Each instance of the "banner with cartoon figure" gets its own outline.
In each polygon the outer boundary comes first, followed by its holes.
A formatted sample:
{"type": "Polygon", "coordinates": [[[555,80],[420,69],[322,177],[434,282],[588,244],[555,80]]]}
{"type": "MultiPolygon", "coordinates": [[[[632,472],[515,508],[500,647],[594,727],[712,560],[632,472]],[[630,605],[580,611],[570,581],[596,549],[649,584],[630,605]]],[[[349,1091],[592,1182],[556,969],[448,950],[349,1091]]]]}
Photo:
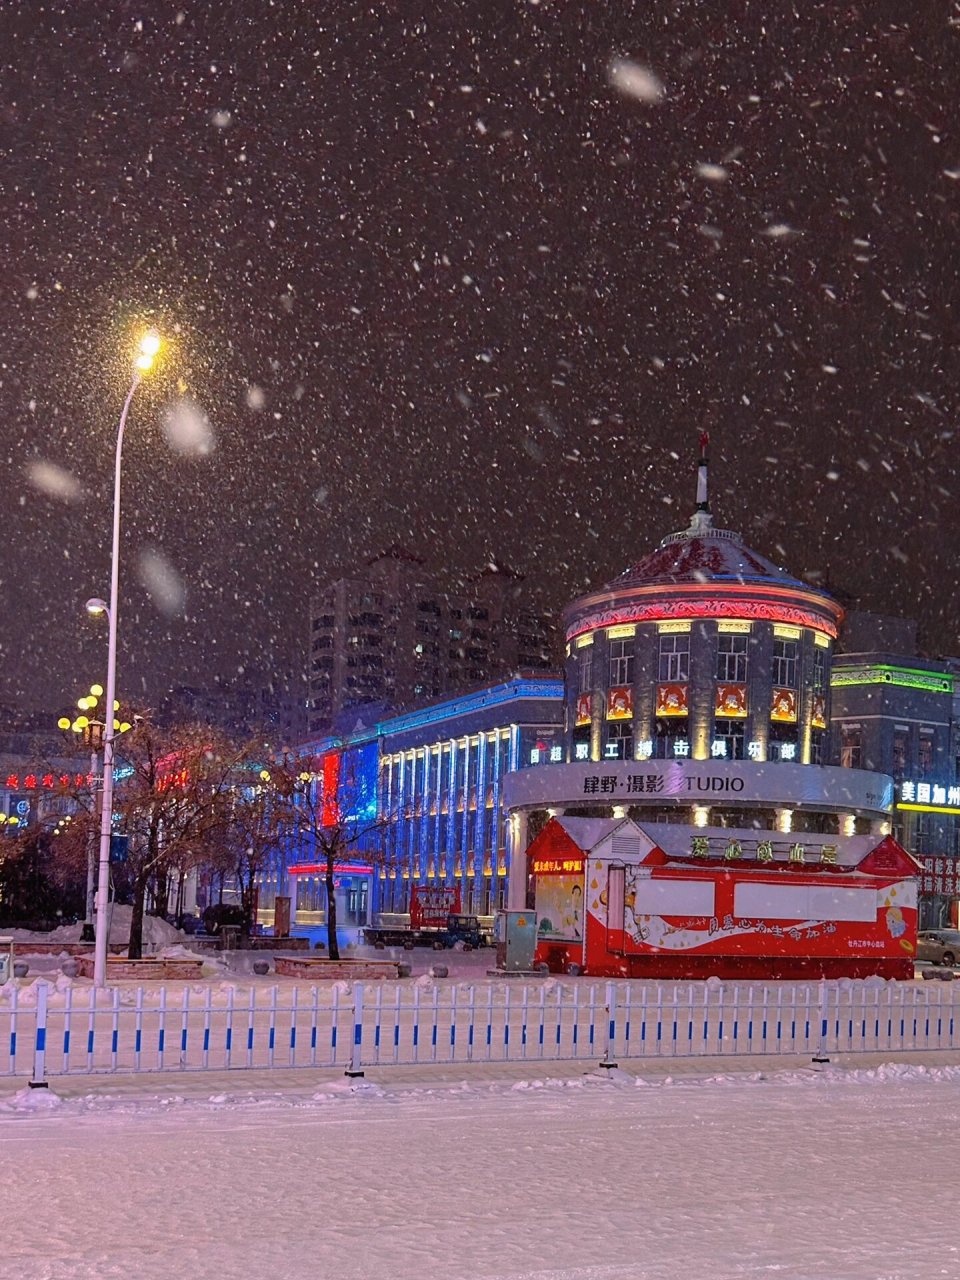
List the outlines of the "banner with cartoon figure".
{"type": "Polygon", "coordinates": [[[775,687],[772,691],[771,720],[779,722],[797,722],[797,694],[795,690],[789,688],[775,687]]]}
{"type": "Polygon", "coordinates": [[[578,727],[590,724],[591,720],[592,702],[591,694],[586,693],[578,695],[576,705],[575,723],[578,727]]]}
{"type": "Polygon", "coordinates": [[[814,729],[823,729],[827,728],[825,695],[816,693],[813,697],[812,708],[812,715],[811,724],[814,729]]]}
{"type": "Polygon", "coordinates": [[[537,879],[536,908],[538,919],[538,938],[578,942],[583,938],[583,875],[554,875],[550,874],[537,879]]]}
{"type": "Polygon", "coordinates": [[[720,717],[733,718],[742,718],[747,716],[747,690],[744,684],[718,684],[716,688],[715,714],[720,717]]]}
{"type": "Polygon", "coordinates": [[[632,717],[633,711],[633,692],[631,687],[621,686],[608,689],[607,702],[607,720],[613,720],[628,719],[632,717]]]}
{"type": "Polygon", "coordinates": [[[686,716],[688,712],[687,699],[687,686],[683,684],[658,684],[657,689],[656,717],[686,716]]]}

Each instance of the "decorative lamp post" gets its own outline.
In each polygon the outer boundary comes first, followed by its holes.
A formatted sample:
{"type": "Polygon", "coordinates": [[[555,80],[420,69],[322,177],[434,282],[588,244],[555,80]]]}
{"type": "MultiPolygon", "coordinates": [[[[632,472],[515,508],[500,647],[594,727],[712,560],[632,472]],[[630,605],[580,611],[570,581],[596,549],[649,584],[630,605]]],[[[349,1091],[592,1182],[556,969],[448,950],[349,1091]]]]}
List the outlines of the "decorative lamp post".
{"type": "Polygon", "coordinates": [[[106,967],[108,936],[107,906],[109,894],[111,837],[114,784],[114,735],[119,726],[112,713],[115,709],[118,606],[122,447],[127,417],[133,397],[144,375],[150,371],[161,348],[161,338],[155,330],[150,330],[142,337],[135,360],[130,387],[119,418],[115,459],[113,530],[111,558],[111,588],[109,605],[99,598],[87,601],[86,610],[93,615],[106,614],[109,628],[106,698],[107,713],[103,745],[103,782],[101,808],[94,975],[94,988],[103,988],[106,983],[106,967]]]}
{"type": "MultiPolygon", "coordinates": [[[[74,717],[63,716],[57,722],[60,730],[78,735],[90,751],[89,772],[89,785],[91,800],[91,813],[95,812],[98,786],[98,753],[102,748],[106,726],[105,722],[106,710],[105,706],[99,708],[98,718],[92,718],[88,713],[96,711],[105,692],[101,684],[92,684],[88,694],[78,699],[77,706],[81,714],[74,717]]],[[[85,902],[85,917],[80,941],[94,942],[94,908],[96,873],[96,841],[91,830],[88,847],[87,880],[85,902]]],[[[117,727],[117,732],[124,732],[132,726],[124,720],[117,727]]],[[[119,709],[119,704],[115,702],[115,711],[119,709]]]]}

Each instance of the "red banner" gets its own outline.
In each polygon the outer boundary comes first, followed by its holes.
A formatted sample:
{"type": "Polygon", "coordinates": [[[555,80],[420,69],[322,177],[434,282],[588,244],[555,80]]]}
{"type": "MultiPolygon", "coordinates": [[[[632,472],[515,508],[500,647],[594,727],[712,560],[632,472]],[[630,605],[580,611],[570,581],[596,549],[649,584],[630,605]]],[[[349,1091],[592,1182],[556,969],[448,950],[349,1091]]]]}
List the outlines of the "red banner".
{"type": "Polygon", "coordinates": [[[576,706],[576,712],[575,723],[577,727],[590,724],[591,720],[591,707],[592,699],[590,693],[578,695],[576,706]]]}
{"type": "Polygon", "coordinates": [[[716,691],[715,712],[717,716],[729,718],[742,718],[747,716],[747,689],[745,685],[739,684],[717,684],[716,691]]]}
{"type": "Polygon", "coordinates": [[[415,929],[420,928],[443,927],[447,922],[447,917],[451,914],[459,914],[461,909],[461,893],[459,885],[451,887],[442,886],[432,887],[414,884],[411,889],[411,901],[410,905],[411,927],[415,929]]]}
{"type": "Polygon", "coordinates": [[[624,685],[623,687],[613,687],[608,690],[607,701],[607,720],[630,719],[633,714],[633,689],[624,685]]]}
{"type": "Polygon", "coordinates": [[[797,694],[794,689],[775,687],[772,691],[771,714],[771,720],[781,722],[797,722],[797,694]]]}
{"type": "Polygon", "coordinates": [[[336,752],[328,752],[323,758],[321,775],[322,779],[322,802],[321,824],[324,829],[335,827],[339,821],[338,793],[340,769],[340,754],[336,752]]]}
{"type": "Polygon", "coordinates": [[[657,702],[656,713],[658,717],[684,716],[688,713],[686,684],[658,684],[657,689],[657,702]]]}

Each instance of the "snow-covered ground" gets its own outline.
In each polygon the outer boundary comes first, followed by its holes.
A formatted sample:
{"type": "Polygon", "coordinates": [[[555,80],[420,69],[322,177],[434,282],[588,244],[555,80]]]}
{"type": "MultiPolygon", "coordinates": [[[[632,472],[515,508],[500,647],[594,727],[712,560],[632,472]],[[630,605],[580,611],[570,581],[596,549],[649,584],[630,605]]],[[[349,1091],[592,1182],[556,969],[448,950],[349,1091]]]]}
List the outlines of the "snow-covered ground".
{"type": "Polygon", "coordinates": [[[711,1076],[560,1071],[512,1080],[505,1070],[433,1083],[346,1082],[329,1075],[311,1085],[256,1093],[234,1079],[212,1090],[210,1080],[176,1081],[177,1092],[151,1095],[117,1082],[92,1094],[78,1081],[66,1094],[6,1090],[0,1099],[0,1143],[6,1167],[0,1277],[23,1280],[253,1276],[473,1280],[914,1280],[960,1276],[960,1245],[952,1229],[957,1194],[949,1147],[960,1122],[960,1066],[899,1066],[845,1072],[831,1069],[711,1076]]]}

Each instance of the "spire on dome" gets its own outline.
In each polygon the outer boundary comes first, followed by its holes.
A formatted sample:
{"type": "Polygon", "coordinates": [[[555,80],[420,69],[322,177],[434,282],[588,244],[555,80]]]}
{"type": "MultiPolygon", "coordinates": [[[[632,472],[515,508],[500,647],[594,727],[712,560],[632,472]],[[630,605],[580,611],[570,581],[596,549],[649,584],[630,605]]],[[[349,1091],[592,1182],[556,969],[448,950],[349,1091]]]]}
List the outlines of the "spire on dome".
{"type": "Polygon", "coordinates": [[[700,435],[700,455],[697,466],[696,510],[691,522],[691,529],[701,533],[712,527],[712,516],[710,512],[708,494],[708,463],[707,450],[709,443],[709,434],[704,430],[700,435]]]}

